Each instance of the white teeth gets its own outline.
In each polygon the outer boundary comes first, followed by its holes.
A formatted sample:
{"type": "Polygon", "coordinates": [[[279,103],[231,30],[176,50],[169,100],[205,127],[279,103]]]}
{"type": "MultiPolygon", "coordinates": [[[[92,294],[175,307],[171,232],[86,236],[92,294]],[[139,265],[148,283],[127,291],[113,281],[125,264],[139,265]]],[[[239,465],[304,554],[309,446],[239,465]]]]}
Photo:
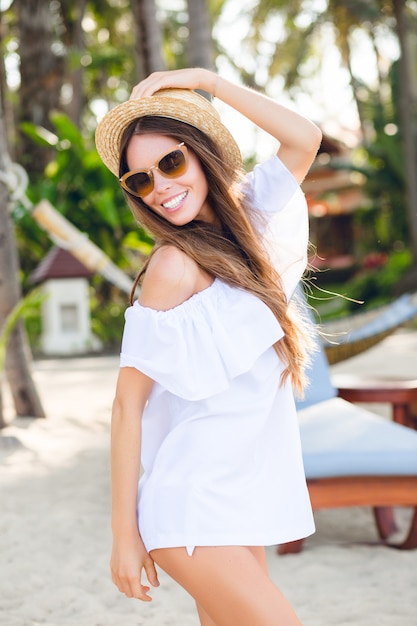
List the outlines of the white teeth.
{"type": "Polygon", "coordinates": [[[179,195],[165,203],[162,204],[163,207],[169,209],[175,209],[182,201],[186,196],[188,192],[183,192],[183,193],[179,195]]]}

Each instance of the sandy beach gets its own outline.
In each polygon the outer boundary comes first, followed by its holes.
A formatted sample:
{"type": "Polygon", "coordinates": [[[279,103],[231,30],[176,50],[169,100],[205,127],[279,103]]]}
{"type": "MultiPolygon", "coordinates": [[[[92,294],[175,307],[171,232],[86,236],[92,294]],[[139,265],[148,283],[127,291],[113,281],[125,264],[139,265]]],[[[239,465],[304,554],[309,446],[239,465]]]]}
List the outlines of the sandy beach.
{"type": "MultiPolygon", "coordinates": [[[[105,356],[70,359],[42,360],[33,362],[34,375],[48,418],[39,420],[18,418],[0,433],[0,625],[6,626],[197,626],[198,622],[192,601],[185,592],[161,573],[161,586],[153,592],[153,603],[145,604],[123,597],[111,582],[108,566],[110,545],[109,510],[109,430],[110,412],[118,366],[118,357],[105,356]]],[[[359,508],[316,512],[317,531],[299,555],[278,556],[274,547],[267,549],[271,576],[293,604],[304,626],[417,626],[417,551],[403,552],[365,543],[377,540],[371,510],[359,508]]],[[[417,331],[401,330],[367,352],[333,367],[335,373],[365,373],[417,377],[417,331]]],[[[368,405],[372,409],[388,417],[386,406],[368,405]]],[[[401,510],[399,515],[402,527],[409,517],[409,511],[401,510]]]]}

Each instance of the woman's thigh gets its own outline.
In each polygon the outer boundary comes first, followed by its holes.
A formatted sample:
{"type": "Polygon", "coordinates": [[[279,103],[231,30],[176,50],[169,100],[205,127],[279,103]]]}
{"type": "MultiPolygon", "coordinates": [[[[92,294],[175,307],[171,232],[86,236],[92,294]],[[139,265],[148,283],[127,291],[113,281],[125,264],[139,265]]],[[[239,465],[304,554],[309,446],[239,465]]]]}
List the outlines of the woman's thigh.
{"type": "Polygon", "coordinates": [[[175,580],[186,589],[195,600],[200,610],[200,617],[210,626],[209,618],[215,626],[298,626],[302,625],[286,599],[272,582],[267,574],[265,557],[262,548],[233,546],[223,547],[196,547],[191,558],[184,548],[170,548],[153,550],[151,554],[156,563],[175,580]]]}
{"type": "MultiPolygon", "coordinates": [[[[260,546],[256,546],[252,547],[247,547],[253,554],[265,573],[268,574],[267,561],[264,547],[260,546]]],[[[203,608],[196,602],[197,609],[200,621],[201,626],[217,626],[215,623],[203,608]]]]}

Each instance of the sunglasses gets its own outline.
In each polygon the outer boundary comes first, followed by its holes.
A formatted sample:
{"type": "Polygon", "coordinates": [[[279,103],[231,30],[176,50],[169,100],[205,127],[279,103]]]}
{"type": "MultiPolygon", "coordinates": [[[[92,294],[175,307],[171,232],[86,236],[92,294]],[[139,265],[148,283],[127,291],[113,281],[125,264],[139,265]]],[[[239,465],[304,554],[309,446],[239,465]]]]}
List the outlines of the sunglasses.
{"type": "Polygon", "coordinates": [[[154,176],[152,170],[158,170],[165,178],[175,178],[180,176],[186,172],[188,165],[188,153],[187,148],[183,142],[175,146],[175,149],[171,149],[161,157],[157,163],[148,169],[144,169],[132,170],[124,174],[119,180],[123,189],[129,193],[137,197],[143,197],[151,193],[154,187],[154,176]]]}

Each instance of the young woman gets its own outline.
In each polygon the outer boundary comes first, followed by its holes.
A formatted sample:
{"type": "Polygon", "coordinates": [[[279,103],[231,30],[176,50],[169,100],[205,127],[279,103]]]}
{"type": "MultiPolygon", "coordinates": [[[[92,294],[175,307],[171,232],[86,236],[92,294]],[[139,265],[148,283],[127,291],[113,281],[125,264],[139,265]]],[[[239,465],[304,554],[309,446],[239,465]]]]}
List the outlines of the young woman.
{"type": "Polygon", "coordinates": [[[149,587],[141,578],[143,569],[149,585],[159,586],[155,562],[194,597],[202,626],[295,626],[301,624],[289,604],[269,578],[263,546],[283,543],[312,534],[314,525],[304,477],[293,391],[302,391],[308,336],[290,298],[305,269],[308,232],[306,203],[299,187],[315,156],[322,136],[316,125],[261,94],[232,83],[203,68],[154,73],[134,87],[130,100],[109,112],[99,124],[96,136],[97,148],[105,164],[118,178],[136,219],[155,236],[156,246],[136,282],[141,284],[139,299],[127,308],[119,374],[112,416],[112,516],[113,544],[111,567],[114,584],[128,596],[150,602],[149,587]],[[279,141],[278,154],[242,177],[240,150],[211,103],[193,91],[197,88],[215,95],[279,141]],[[138,486],[141,464],[144,471],[138,486]]]}

